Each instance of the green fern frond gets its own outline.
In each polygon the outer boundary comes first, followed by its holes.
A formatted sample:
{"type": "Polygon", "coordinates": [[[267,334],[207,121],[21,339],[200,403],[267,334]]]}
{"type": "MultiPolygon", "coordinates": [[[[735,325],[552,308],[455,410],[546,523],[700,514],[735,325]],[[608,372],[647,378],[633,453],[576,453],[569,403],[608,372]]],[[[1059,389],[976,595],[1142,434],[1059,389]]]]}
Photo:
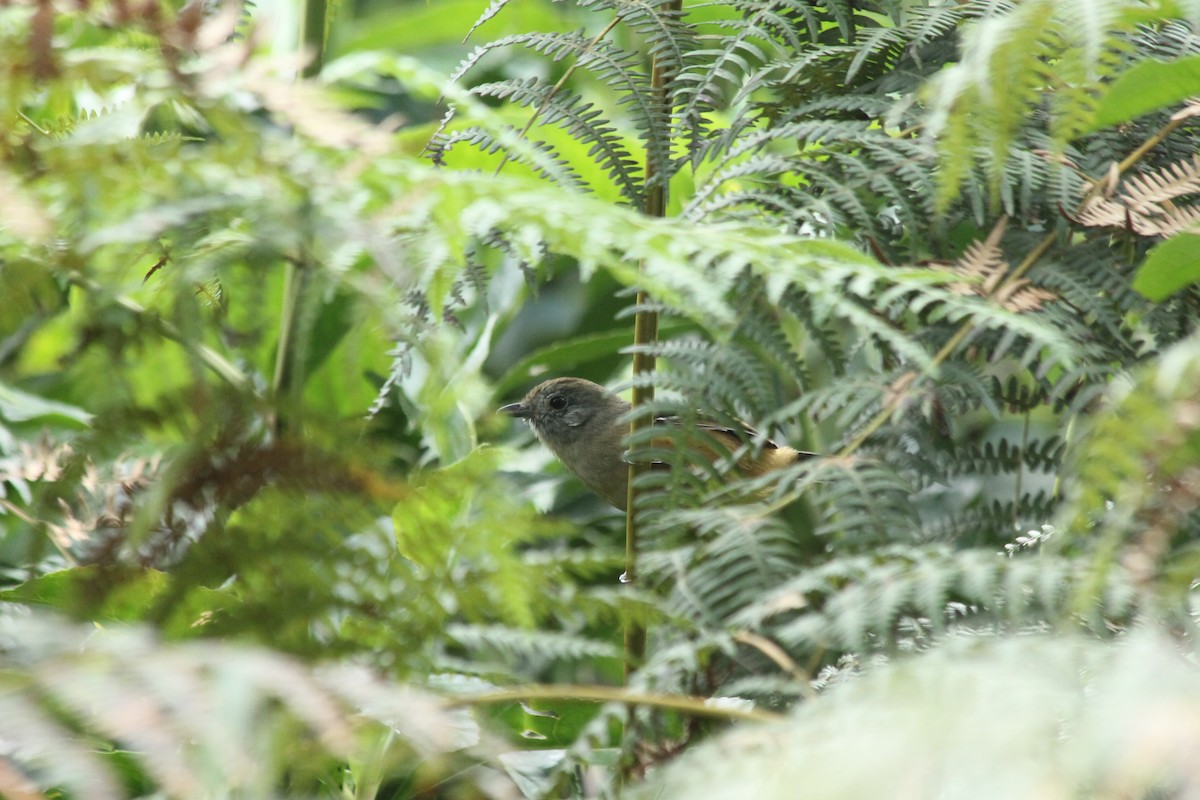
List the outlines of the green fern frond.
{"type": "Polygon", "coordinates": [[[470,39],[471,35],[481,26],[496,16],[509,4],[510,0],[492,0],[487,7],[477,18],[467,31],[463,39],[464,42],[470,39]]]}
{"type": "Polygon", "coordinates": [[[980,498],[960,511],[926,518],[926,542],[952,542],[980,547],[995,546],[1009,541],[1023,532],[1040,529],[1056,516],[1061,506],[1061,498],[1040,490],[1036,493],[1026,492],[1012,499],[980,498]]]}
{"type": "Polygon", "coordinates": [[[772,518],[755,513],[753,507],[726,506],[714,513],[711,509],[670,512],[655,520],[648,533],[656,538],[673,529],[686,531],[697,540],[686,546],[671,549],[659,548],[646,555],[645,574],[649,580],[668,589],[667,608],[702,627],[721,630],[730,618],[761,596],[762,587],[775,585],[795,574],[802,566],[803,549],[795,533],[772,518]]]}
{"type": "MultiPolygon", "coordinates": [[[[621,656],[619,648],[611,641],[599,641],[582,636],[563,632],[524,630],[501,626],[454,624],[447,628],[446,633],[450,640],[467,650],[476,664],[493,665],[497,671],[508,672],[519,665],[526,665],[518,673],[526,671],[539,672],[539,665],[595,658],[619,660],[621,656]]],[[[466,665],[458,662],[459,669],[466,665]]]]}
{"type": "MultiPolygon", "coordinates": [[[[989,151],[993,165],[1005,165],[1018,134],[1049,97],[1050,130],[1058,148],[1075,135],[1088,118],[1103,80],[1114,73],[1128,49],[1126,37],[1136,25],[1136,12],[1121,0],[1063,3],[1037,0],[998,8],[963,29],[963,61],[940,75],[928,88],[933,111],[926,126],[930,135],[944,138],[946,144],[939,202],[943,208],[958,191],[976,147],[989,151]]],[[[994,190],[1002,184],[1002,173],[992,169],[988,179],[994,190]]]]}
{"type": "Polygon", "coordinates": [[[628,150],[625,140],[598,109],[578,96],[564,90],[555,91],[534,77],[523,81],[510,81],[476,86],[473,91],[481,96],[513,101],[523,106],[539,109],[539,122],[549,125],[559,125],[568,131],[580,142],[588,146],[588,151],[599,167],[607,173],[630,204],[639,206],[642,193],[642,168],[628,150]]]}
{"type": "Polygon", "coordinates": [[[906,52],[918,52],[921,45],[950,36],[974,9],[970,3],[938,6],[916,6],[905,10],[903,22],[895,27],[880,26],[861,35],[857,43],[856,51],[847,68],[846,81],[851,82],[861,70],[867,77],[874,78],[893,68],[906,52]],[[869,63],[870,69],[864,69],[869,63]]]}
{"type": "MultiPolygon", "coordinates": [[[[891,639],[893,626],[905,615],[918,614],[942,629],[958,616],[949,603],[960,602],[971,608],[994,610],[978,621],[1002,627],[1008,620],[1019,626],[1034,607],[1052,618],[1067,619],[1074,591],[1092,578],[1091,566],[1082,561],[1059,558],[1004,557],[993,550],[955,550],[938,544],[919,547],[881,547],[871,556],[835,559],[780,585],[734,620],[756,631],[769,623],[772,637],[799,653],[819,648],[856,648],[876,646],[891,639]]],[[[1131,611],[1126,590],[1131,576],[1116,569],[1106,577],[1113,587],[1104,594],[1110,603],[1104,611],[1113,618],[1124,618],[1131,611]]]]}
{"type": "Polygon", "coordinates": [[[530,158],[525,148],[517,152],[507,149],[503,143],[488,130],[472,127],[450,133],[441,133],[430,141],[426,152],[435,164],[446,165],[448,154],[460,143],[474,147],[487,154],[493,155],[503,150],[509,160],[529,167],[533,172],[546,180],[574,190],[589,190],[590,188],[570,163],[557,151],[547,143],[539,141],[530,142],[528,146],[538,153],[538,158],[530,158]]]}
{"type": "Polygon", "coordinates": [[[605,8],[618,14],[622,25],[636,32],[645,42],[645,55],[654,61],[666,77],[664,92],[669,97],[674,93],[675,81],[702,47],[691,26],[684,23],[682,13],[674,11],[668,6],[642,0],[631,2],[624,0],[584,0],[579,4],[584,7],[605,8]]]}
{"type": "MultiPolygon", "coordinates": [[[[1176,537],[1190,538],[1200,531],[1200,519],[1192,499],[1196,491],[1190,470],[1200,457],[1200,423],[1193,418],[1194,399],[1200,389],[1200,351],[1194,336],[1175,345],[1116,391],[1109,407],[1101,413],[1071,453],[1072,476],[1067,485],[1066,501],[1057,527],[1065,531],[1064,544],[1075,546],[1086,542],[1096,558],[1096,580],[1115,568],[1115,559],[1136,566],[1135,577],[1147,587],[1153,575],[1167,566],[1162,561],[1176,537]]],[[[1160,587],[1168,594],[1177,596],[1189,590],[1190,581],[1184,580],[1160,587]]]]}
{"type": "Polygon", "coordinates": [[[912,538],[919,527],[915,510],[910,501],[914,488],[908,481],[884,465],[865,461],[846,465],[835,463],[817,466],[810,480],[819,487],[810,499],[818,509],[819,519],[816,530],[817,536],[839,546],[856,550],[869,543],[883,543],[912,538]]]}
{"type": "Polygon", "coordinates": [[[1045,440],[1032,439],[1018,444],[1003,440],[998,443],[989,442],[955,450],[951,455],[952,461],[946,464],[950,474],[1008,474],[1026,470],[1034,472],[1042,471],[1052,473],[1061,465],[1065,449],[1065,442],[1055,435],[1045,440]]]}
{"type": "Polygon", "coordinates": [[[126,798],[129,780],[136,779],[171,794],[190,796],[227,792],[236,787],[251,793],[273,793],[277,787],[321,784],[336,761],[356,757],[385,730],[402,744],[392,755],[414,763],[436,754],[446,754],[464,745],[462,722],[430,696],[384,682],[360,669],[347,666],[319,672],[274,652],[218,643],[167,645],[154,640],[146,631],[86,629],[45,616],[8,615],[0,632],[0,653],[5,667],[0,674],[0,729],[8,742],[19,743],[5,759],[27,780],[7,772],[0,780],[7,790],[29,793],[36,787],[50,794],[66,789],[73,797],[126,798]],[[229,719],[253,717],[255,725],[229,725],[229,719]],[[118,770],[110,754],[118,748],[125,755],[118,770]],[[289,752],[280,750],[279,741],[292,742],[289,752]],[[227,768],[213,772],[216,762],[227,768]]]}

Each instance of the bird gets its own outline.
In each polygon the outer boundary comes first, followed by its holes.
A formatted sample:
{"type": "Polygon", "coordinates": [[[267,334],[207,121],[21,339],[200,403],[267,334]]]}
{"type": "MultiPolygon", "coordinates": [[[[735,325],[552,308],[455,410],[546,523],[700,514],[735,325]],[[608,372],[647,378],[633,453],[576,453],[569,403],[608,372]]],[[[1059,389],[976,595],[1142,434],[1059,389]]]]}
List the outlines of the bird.
{"type": "MultiPolygon", "coordinates": [[[[601,385],[576,377],[560,377],[543,382],[531,389],[521,401],[502,406],[497,412],[527,421],[543,444],[587,487],[616,508],[626,511],[629,465],[624,439],[629,430],[628,414],[631,405],[601,385]]],[[[761,451],[741,456],[737,465],[743,474],[753,477],[817,456],[763,439],[761,451]]],[[[749,441],[762,438],[754,429],[744,424],[736,428],[701,419],[696,425],[721,442],[732,454],[749,441]]],[[[660,417],[655,420],[656,425],[680,424],[678,418],[660,417]]],[[[701,448],[715,461],[719,455],[707,448],[701,448]]]]}

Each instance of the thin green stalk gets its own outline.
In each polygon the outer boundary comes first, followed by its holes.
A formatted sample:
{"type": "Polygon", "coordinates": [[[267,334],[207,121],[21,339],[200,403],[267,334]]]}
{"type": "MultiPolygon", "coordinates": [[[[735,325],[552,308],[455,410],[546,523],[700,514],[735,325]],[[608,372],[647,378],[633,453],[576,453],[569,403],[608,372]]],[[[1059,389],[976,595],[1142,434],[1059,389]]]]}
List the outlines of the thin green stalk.
{"type": "Polygon", "coordinates": [[[445,702],[448,707],[478,706],[527,700],[577,700],[624,703],[630,706],[643,706],[680,711],[689,715],[730,721],[777,722],[787,719],[784,715],[767,711],[712,705],[706,698],[633,691],[618,687],[563,684],[512,688],[458,698],[445,702]]]}
{"type": "MultiPolygon", "coordinates": [[[[311,283],[310,269],[290,258],[285,264],[284,290],[281,303],[280,328],[272,385],[272,396],[277,404],[292,393],[297,385],[302,385],[304,377],[299,367],[304,354],[298,349],[300,315],[298,311],[311,283]]],[[[299,37],[300,45],[310,57],[301,73],[302,78],[307,79],[317,76],[323,67],[324,61],[329,0],[304,0],[299,37]]],[[[279,415],[277,405],[274,426],[277,434],[281,429],[283,421],[279,415]]]]}
{"type": "Polygon", "coordinates": [[[278,394],[287,381],[287,363],[295,328],[296,312],[300,282],[297,265],[289,260],[286,264],[282,297],[280,334],[277,346],[272,384],[273,393],[278,394]]]}
{"type": "MultiPolygon", "coordinates": [[[[656,358],[649,350],[658,341],[658,314],[648,309],[649,295],[640,289],[636,299],[639,309],[635,316],[633,371],[634,376],[650,375],[656,370],[656,358]]],[[[639,546],[638,509],[638,479],[650,466],[632,459],[628,469],[628,483],[626,529],[626,562],[624,579],[628,584],[636,579],[639,546]]],[[[644,213],[653,217],[665,217],[667,198],[666,180],[658,181],[658,166],[647,144],[644,173],[646,189],[644,213]]],[[[632,621],[627,624],[624,643],[626,682],[644,658],[646,631],[639,623],[632,621]]],[[[644,415],[636,414],[639,407],[652,401],[654,394],[653,386],[648,383],[634,386],[632,402],[635,413],[630,429],[631,439],[653,422],[644,415]]],[[[651,84],[657,99],[666,105],[665,93],[668,77],[659,58],[655,57],[652,68],[651,84]]],[[[663,13],[678,14],[682,9],[682,0],[665,0],[661,6],[663,13]]],[[[639,268],[644,271],[644,261],[639,268]]]]}
{"type": "Polygon", "coordinates": [[[315,77],[323,67],[325,51],[327,18],[329,0],[305,0],[299,38],[301,45],[312,58],[302,70],[302,77],[307,78],[315,77]]]}

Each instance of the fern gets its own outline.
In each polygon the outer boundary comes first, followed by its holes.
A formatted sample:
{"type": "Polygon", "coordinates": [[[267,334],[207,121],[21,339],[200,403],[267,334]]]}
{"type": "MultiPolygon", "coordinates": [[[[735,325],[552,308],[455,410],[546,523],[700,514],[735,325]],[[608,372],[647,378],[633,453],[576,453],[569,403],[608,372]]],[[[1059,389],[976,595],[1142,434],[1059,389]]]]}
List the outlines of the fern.
{"type": "Polygon", "coordinates": [[[64,791],[79,797],[118,798],[128,796],[124,781],[135,778],[182,796],[238,788],[253,792],[273,791],[272,787],[318,786],[323,778],[321,767],[336,757],[364,757],[388,737],[399,737],[388,749],[395,760],[413,762],[462,747],[463,721],[425,693],[385,683],[358,668],[314,670],[271,652],[229,645],[164,645],[142,631],[90,631],[38,614],[20,620],[8,616],[0,638],[0,656],[4,662],[1,729],[7,739],[23,745],[7,757],[0,784],[8,796],[28,796],[37,789],[48,792],[64,791]],[[287,737],[306,759],[280,751],[280,737],[287,737]],[[231,717],[253,720],[253,724],[230,725],[231,717]],[[126,756],[121,761],[112,757],[118,747],[126,756]],[[210,769],[217,762],[234,771],[210,769]]]}
{"type": "MultiPolygon", "coordinates": [[[[942,202],[959,189],[968,156],[978,144],[989,150],[996,163],[1004,164],[1017,132],[1047,96],[1047,85],[1052,86],[1050,115],[1053,140],[1065,144],[1081,126],[1103,79],[1114,74],[1126,48],[1121,35],[1131,32],[1137,20],[1133,12],[1118,0],[1099,3],[1069,3],[1031,2],[1009,7],[999,3],[994,11],[971,26],[963,45],[965,60],[938,78],[932,86],[933,112],[928,125],[931,135],[945,135],[954,159],[944,162],[942,202]],[[1054,59],[1055,68],[1052,74],[1041,66],[1045,59],[1054,59]]],[[[993,172],[989,179],[993,187],[1001,185],[1000,174],[993,172]]]]}
{"type": "Polygon", "coordinates": [[[892,793],[898,780],[922,795],[1004,798],[1054,784],[1056,797],[1076,796],[1115,786],[1135,796],[1153,796],[1190,781],[1191,765],[1177,755],[1178,737],[1134,747],[1138,732],[1168,724],[1173,709],[1194,707],[1197,696],[1197,677],[1164,636],[1142,631],[1121,648],[1075,638],[1030,634],[1005,640],[980,631],[954,638],[945,647],[875,669],[845,665],[825,695],[779,724],[729,731],[689,752],[632,794],[637,799],[664,796],[738,797],[745,792],[769,799],[789,797],[800,783],[817,796],[880,796],[892,793]],[[957,769],[939,768],[952,762],[957,769]]]}
{"type": "MultiPolygon", "coordinates": [[[[354,659],[453,690],[534,681],[607,683],[630,661],[639,699],[565,715],[528,737],[547,736],[561,758],[528,773],[536,791],[583,794],[576,776],[621,749],[630,771],[655,765],[714,731],[690,712],[732,702],[816,707],[879,667],[989,631],[1015,636],[1036,629],[1120,639],[1135,619],[1161,621],[1186,640],[1197,551],[1194,332],[1200,293],[1193,285],[1156,304],[1131,287],[1156,240],[1193,230],[1198,189],[1194,109],[1159,108],[1117,128],[1084,134],[1109,83],[1142,60],[1192,55],[1200,46],[1191,25],[1129,2],[902,3],[747,0],[677,13],[654,1],[580,0],[566,32],[530,31],[479,45],[447,81],[412,58],[360,53],[326,66],[321,81],[389,105],[397,82],[417,119],[449,106],[421,161],[404,150],[411,141],[342,109],[317,87],[229,66],[257,58],[240,39],[192,54],[186,19],[137,17],[146,46],[126,61],[104,51],[60,63],[64,77],[31,80],[14,61],[7,116],[32,119],[10,138],[11,208],[29,211],[31,241],[0,236],[0,269],[16,305],[0,311],[0,431],[4,600],[53,605],[107,625],[142,618],[172,637],[257,638],[302,656],[354,659]],[[680,424],[644,428],[626,442],[632,455],[674,468],[649,470],[638,486],[642,553],[634,586],[620,586],[616,523],[536,447],[481,448],[499,437],[492,386],[513,392],[546,369],[657,390],[638,418],[673,415],[680,424]],[[130,93],[128,108],[58,126],[59,101],[83,85],[130,93]],[[817,453],[765,476],[742,474],[742,461],[771,447],[767,439],[817,453]],[[661,339],[625,349],[618,328],[637,311],[662,317],[661,339]],[[630,620],[651,629],[644,660],[619,649],[617,628],[630,620]],[[747,433],[727,448],[704,436],[702,418],[747,433]],[[631,351],[660,365],[630,378],[618,368],[631,351]],[[667,220],[642,213],[668,188],[667,220]],[[517,53],[547,78],[514,72],[517,53]],[[293,389],[277,393],[283,369],[297,369],[293,389]],[[370,405],[370,426],[348,427],[370,405]]],[[[34,657],[0,718],[26,723],[36,771],[52,740],[79,735],[140,752],[123,758],[135,779],[188,795],[187,721],[132,731],[103,704],[88,718],[80,688],[63,690],[47,663],[129,698],[162,657],[209,699],[205,669],[258,676],[242,696],[274,698],[307,747],[350,707],[377,696],[409,709],[383,686],[349,682],[336,691],[291,663],[219,651],[223,664],[138,645],[150,667],[82,668],[69,652],[34,657]],[[260,692],[277,667],[285,688],[260,692]]],[[[116,794],[85,750],[69,746],[39,792],[90,782],[116,794]]],[[[85,10],[55,10],[86,22],[53,26],[57,37],[105,36],[85,10]]],[[[0,52],[19,52],[38,39],[10,19],[0,52]]],[[[504,708],[490,717],[521,738],[524,711],[504,708]]],[[[511,6],[501,0],[486,5],[468,35],[511,6]]]]}
{"type": "Polygon", "coordinates": [[[1152,172],[1133,176],[1122,184],[1118,198],[1114,201],[1102,196],[1090,196],[1083,204],[1077,222],[1084,226],[1122,228],[1143,236],[1169,236],[1196,226],[1200,221],[1200,210],[1193,205],[1178,205],[1174,201],[1200,192],[1200,160],[1194,157],[1189,161],[1178,162],[1152,172]]]}

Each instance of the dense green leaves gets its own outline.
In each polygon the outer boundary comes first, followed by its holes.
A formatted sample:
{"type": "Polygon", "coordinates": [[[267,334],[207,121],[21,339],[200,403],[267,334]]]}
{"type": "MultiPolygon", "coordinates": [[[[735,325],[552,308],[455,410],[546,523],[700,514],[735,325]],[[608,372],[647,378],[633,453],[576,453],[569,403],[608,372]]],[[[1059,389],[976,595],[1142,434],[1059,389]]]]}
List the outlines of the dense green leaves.
{"type": "Polygon", "coordinates": [[[1166,749],[1146,748],[1146,772],[1098,758],[1134,723],[1170,730],[1130,708],[1194,702],[1191,670],[1180,666],[1168,686],[1131,679],[1162,661],[1154,634],[1127,634],[1134,618],[1192,639],[1191,593],[1196,574],[1197,221],[1196,109],[1184,104],[1199,44],[1188,8],[1131,2],[685,3],[678,15],[655,3],[414,3],[396,9],[363,2],[333,14],[319,76],[298,80],[284,12],[279,39],[266,37],[268,9],[138,4],[0,8],[0,298],[0,739],[0,792],[14,796],[301,795],[402,798],[449,792],[597,797],[653,766],[661,775],[645,791],[701,797],[779,770],[739,756],[658,766],[717,732],[719,721],[802,707],[786,724],[732,736],[766,736],[816,793],[884,795],[904,779],[951,793],[985,784],[996,795],[1049,786],[1042,752],[1061,746],[1072,754],[1064,797],[1110,784],[1132,795],[1185,775],[1166,749]],[[638,415],[677,415],[684,423],[630,437],[630,451],[673,466],[643,476],[639,580],[623,586],[622,521],[494,409],[540,379],[567,374],[657,390],[638,415]],[[635,291],[661,318],[654,373],[628,374],[635,291]],[[766,449],[765,436],[818,454],[763,476],[739,475],[738,460],[766,449]],[[694,423],[703,417],[760,431],[717,459],[694,423]],[[627,624],[648,628],[648,647],[622,690],[627,624]],[[478,709],[451,712],[391,681],[417,684],[478,709]],[[642,213],[658,189],[670,190],[664,219],[642,213]],[[1057,642],[1020,638],[1033,629],[1059,633],[1057,642]],[[90,636],[43,610],[92,624],[90,636]]]}
{"type": "Polygon", "coordinates": [[[1176,657],[1173,643],[1143,630],[1122,648],[1106,647],[1091,641],[1030,635],[1003,641],[967,636],[914,659],[832,687],[820,702],[806,704],[788,721],[752,730],[737,730],[689,753],[651,780],[633,797],[780,798],[794,797],[799,784],[813,797],[891,796],[900,788],[919,796],[1008,798],[1042,794],[1050,797],[1151,795],[1191,781],[1195,767],[1178,753],[1180,744],[1195,741],[1195,731],[1177,721],[1200,701],[1200,684],[1196,671],[1176,657]],[[1147,736],[1150,731],[1173,731],[1169,737],[1147,736]]]}

